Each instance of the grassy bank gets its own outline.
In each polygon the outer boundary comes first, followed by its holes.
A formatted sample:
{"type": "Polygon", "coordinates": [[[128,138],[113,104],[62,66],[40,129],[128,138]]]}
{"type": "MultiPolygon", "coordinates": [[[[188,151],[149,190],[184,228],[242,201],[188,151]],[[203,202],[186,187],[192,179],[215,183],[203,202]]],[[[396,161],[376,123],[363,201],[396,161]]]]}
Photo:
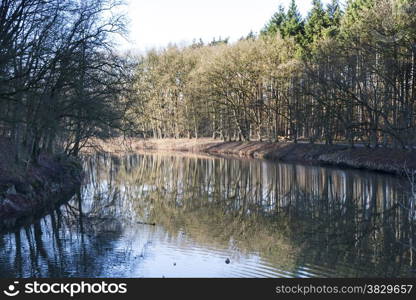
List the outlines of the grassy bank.
{"type": "Polygon", "coordinates": [[[374,149],[363,147],[350,148],[344,145],[331,145],[298,143],[298,144],[291,143],[249,142],[224,142],[219,140],[209,139],[165,139],[161,140],[153,139],[128,139],[117,138],[105,140],[97,140],[93,142],[91,147],[87,152],[99,151],[106,152],[119,153],[145,151],[165,151],[198,152],[221,155],[228,155],[251,158],[268,159],[268,160],[330,165],[342,167],[347,167],[392,173],[397,174],[403,174],[405,169],[416,169],[416,151],[380,148],[374,149]]]}
{"type": "Polygon", "coordinates": [[[41,155],[37,163],[29,166],[15,163],[13,150],[10,143],[5,139],[1,139],[0,145],[0,231],[11,230],[21,225],[28,224],[41,217],[49,211],[64,202],[69,200],[79,189],[82,177],[82,169],[80,164],[75,160],[69,159],[65,156],[57,157],[53,157],[46,155],[41,155]]]}

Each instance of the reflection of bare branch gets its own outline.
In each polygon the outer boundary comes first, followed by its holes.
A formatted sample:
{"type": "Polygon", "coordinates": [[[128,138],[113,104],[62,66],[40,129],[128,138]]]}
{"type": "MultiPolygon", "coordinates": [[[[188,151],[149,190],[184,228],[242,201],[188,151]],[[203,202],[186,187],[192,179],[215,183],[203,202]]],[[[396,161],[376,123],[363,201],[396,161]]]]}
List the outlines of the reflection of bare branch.
{"type": "MultiPolygon", "coordinates": [[[[130,228],[153,231],[153,227],[139,224],[157,225],[157,231],[162,228],[172,237],[180,238],[186,232],[186,238],[202,247],[229,247],[244,254],[254,252],[266,255],[277,265],[283,265],[291,269],[306,256],[312,260],[322,260],[333,265],[351,265],[357,273],[369,275],[362,269],[362,258],[366,258],[373,276],[379,275],[395,261],[385,262],[382,256],[400,255],[408,267],[409,252],[413,255],[414,220],[408,217],[409,200],[404,191],[401,178],[344,170],[338,170],[309,166],[300,166],[218,158],[188,158],[184,156],[154,155],[136,155],[115,158],[109,155],[86,158],[85,171],[88,178],[83,187],[81,207],[77,198],[61,208],[62,221],[59,233],[63,250],[72,249],[94,263],[93,269],[100,274],[100,262],[105,261],[106,253],[113,251],[113,242],[122,238],[130,228]],[[79,230],[80,206],[82,211],[83,233],[79,230]]],[[[118,253],[120,260],[134,259],[133,253],[145,255],[150,249],[147,237],[138,252],[132,240],[123,241],[123,248],[118,253]]],[[[403,263],[395,272],[405,272],[403,263]]]]}

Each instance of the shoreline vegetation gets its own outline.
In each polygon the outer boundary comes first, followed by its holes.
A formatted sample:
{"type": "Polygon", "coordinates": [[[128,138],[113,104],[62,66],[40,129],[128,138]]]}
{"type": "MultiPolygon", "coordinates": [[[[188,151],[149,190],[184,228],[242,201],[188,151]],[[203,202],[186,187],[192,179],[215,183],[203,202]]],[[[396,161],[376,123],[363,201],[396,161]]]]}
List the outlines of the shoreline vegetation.
{"type": "Polygon", "coordinates": [[[36,164],[32,164],[26,167],[14,164],[13,157],[14,153],[10,143],[4,140],[0,140],[0,148],[2,155],[0,162],[0,232],[11,231],[24,225],[33,223],[63,203],[67,202],[75,195],[79,192],[83,175],[82,171],[82,167],[79,160],[65,156],[52,156],[45,154],[40,155],[36,164]]]}
{"type": "Polygon", "coordinates": [[[97,139],[92,141],[89,147],[84,150],[83,154],[91,154],[97,152],[103,152],[115,154],[123,154],[143,151],[204,153],[214,155],[234,156],[248,158],[264,159],[274,161],[301,163],[353,168],[403,175],[409,170],[416,170],[416,151],[410,150],[379,148],[371,148],[358,146],[354,148],[344,145],[333,145],[283,142],[278,143],[253,141],[249,142],[226,142],[210,138],[192,139],[162,139],[112,138],[104,140],[97,139]]]}
{"type": "Polygon", "coordinates": [[[259,33],[251,33],[235,42],[220,38],[209,42],[200,40],[186,46],[170,45],[162,49],[149,50],[145,54],[121,53],[113,36],[126,34],[127,25],[121,2],[108,0],[75,1],[45,0],[11,0],[0,4],[0,161],[0,227],[7,215],[18,219],[24,215],[35,215],[53,197],[79,184],[81,168],[76,163],[78,155],[92,150],[83,148],[95,141],[105,140],[102,148],[117,148],[137,151],[150,150],[199,152],[358,168],[399,174],[416,169],[416,54],[416,3],[412,0],[353,0],[343,5],[337,0],[325,5],[319,0],[314,0],[307,16],[301,16],[295,0],[291,0],[288,9],[281,5],[259,33]],[[123,145],[121,135],[136,138],[123,145]],[[242,142],[221,142],[237,140],[242,142]]]}
{"type": "Polygon", "coordinates": [[[45,0],[7,0],[0,3],[0,230],[10,230],[37,220],[59,204],[69,201],[79,189],[82,178],[82,168],[78,158],[79,151],[89,138],[102,135],[115,135],[123,126],[122,122],[128,101],[133,63],[131,59],[116,52],[115,35],[123,34],[127,29],[120,1],[104,0],[78,1],[45,0]]]}

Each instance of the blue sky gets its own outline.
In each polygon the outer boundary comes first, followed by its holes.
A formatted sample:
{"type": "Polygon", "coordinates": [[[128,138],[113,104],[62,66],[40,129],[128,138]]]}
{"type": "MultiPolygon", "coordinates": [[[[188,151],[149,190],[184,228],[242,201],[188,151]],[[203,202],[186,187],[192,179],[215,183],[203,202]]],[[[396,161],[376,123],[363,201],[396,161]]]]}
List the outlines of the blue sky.
{"type": "MultiPolygon", "coordinates": [[[[130,21],[129,30],[130,30],[129,43],[123,42],[121,47],[137,49],[143,51],[155,47],[166,47],[169,43],[188,44],[194,39],[202,38],[205,42],[210,41],[215,37],[230,37],[232,42],[247,34],[252,30],[257,33],[270,18],[281,3],[287,7],[290,0],[126,0],[128,4],[127,9],[130,21]]],[[[297,5],[304,16],[310,8],[312,0],[297,0],[297,5]]],[[[323,0],[327,4],[330,0],[323,0]]]]}

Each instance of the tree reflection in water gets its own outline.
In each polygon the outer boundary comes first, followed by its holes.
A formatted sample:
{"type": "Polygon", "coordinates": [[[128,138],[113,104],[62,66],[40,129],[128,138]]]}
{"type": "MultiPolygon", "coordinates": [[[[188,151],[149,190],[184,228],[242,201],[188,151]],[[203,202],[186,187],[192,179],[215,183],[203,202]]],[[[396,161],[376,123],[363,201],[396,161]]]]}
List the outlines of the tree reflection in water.
{"type": "Polygon", "coordinates": [[[414,215],[410,210],[412,198],[405,179],[376,173],[250,160],[216,158],[193,155],[171,155],[158,153],[119,157],[104,155],[85,159],[86,180],[81,195],[40,221],[15,233],[3,235],[0,239],[0,274],[6,277],[49,276],[58,277],[143,276],[155,274],[147,271],[151,268],[169,272],[158,257],[157,251],[187,253],[190,266],[194,261],[189,251],[198,251],[198,257],[209,262],[212,257],[233,256],[239,264],[234,273],[226,273],[221,269],[205,269],[194,266],[172,275],[177,277],[194,275],[223,277],[234,276],[279,276],[362,277],[367,276],[414,277],[414,215]],[[156,223],[158,226],[148,226],[141,223],[156,223]],[[152,257],[146,264],[146,257],[152,257]]]}

